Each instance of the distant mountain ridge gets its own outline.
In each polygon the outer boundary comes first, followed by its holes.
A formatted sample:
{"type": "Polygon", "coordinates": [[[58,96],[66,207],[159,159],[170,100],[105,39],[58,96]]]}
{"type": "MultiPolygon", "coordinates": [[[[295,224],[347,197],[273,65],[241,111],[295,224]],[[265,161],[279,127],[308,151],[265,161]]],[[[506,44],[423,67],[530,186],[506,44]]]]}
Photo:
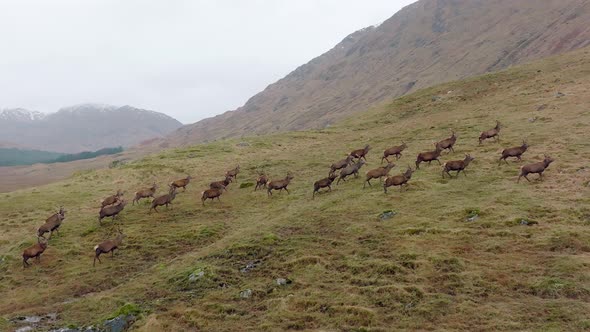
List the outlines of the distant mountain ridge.
{"type": "Polygon", "coordinates": [[[121,107],[103,104],[80,104],[63,108],[54,113],[45,114],[20,108],[10,109],[4,109],[0,111],[0,142],[14,142],[23,147],[53,152],[72,153],[98,150],[103,148],[120,146],[127,147],[135,145],[147,139],[164,136],[183,125],[179,121],[163,113],[126,106],[121,107]]]}
{"type": "Polygon", "coordinates": [[[181,128],[162,140],[152,143],[161,146],[176,146],[246,135],[266,134],[279,131],[322,128],[371,106],[427,86],[506,68],[513,65],[590,45],[590,0],[572,0],[516,1],[512,0],[422,0],[406,7],[378,26],[366,28],[350,34],[332,49],[297,69],[252,97],[240,108],[181,128]]]}

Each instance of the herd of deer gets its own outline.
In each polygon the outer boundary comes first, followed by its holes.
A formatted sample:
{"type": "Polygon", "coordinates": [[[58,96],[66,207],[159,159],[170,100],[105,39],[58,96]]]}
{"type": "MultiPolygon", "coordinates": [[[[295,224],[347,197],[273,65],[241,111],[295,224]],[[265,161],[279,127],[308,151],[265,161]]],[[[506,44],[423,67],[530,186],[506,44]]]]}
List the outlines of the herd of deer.
{"type": "MultiPolygon", "coordinates": [[[[448,161],[442,164],[439,159],[444,149],[454,153],[454,147],[458,137],[453,130],[450,137],[434,143],[435,150],[419,153],[415,162],[415,170],[408,166],[403,173],[389,177],[389,173],[395,165],[388,158],[394,155],[397,161],[402,157],[402,152],[408,147],[403,140],[401,145],[392,147],[385,150],[381,158],[381,163],[387,160],[387,165],[367,171],[363,189],[367,185],[372,186],[370,180],[379,179],[383,184],[385,194],[390,186],[399,186],[401,193],[403,186],[407,186],[413,174],[418,169],[421,163],[436,161],[442,166],[442,178],[446,175],[452,178],[450,171],[455,171],[456,178],[462,172],[466,176],[466,168],[475,158],[467,154],[464,159],[448,161]]],[[[312,200],[322,187],[331,191],[331,185],[337,179],[337,186],[341,181],[345,182],[348,176],[358,177],[360,168],[366,163],[366,157],[371,148],[368,144],[362,149],[358,149],[351,152],[345,158],[330,165],[330,169],[327,177],[314,182],[312,200]]],[[[62,206],[58,212],[50,216],[37,232],[38,243],[24,250],[23,255],[23,267],[29,266],[28,260],[32,258],[40,259],[40,255],[47,249],[48,241],[55,230],[59,233],[59,228],[65,217],[65,211],[62,206]],[[44,234],[50,232],[49,238],[45,239],[44,234]]],[[[185,178],[171,182],[168,186],[169,190],[167,194],[155,197],[157,187],[155,183],[150,187],[137,191],[133,200],[133,205],[144,198],[153,198],[150,205],[149,214],[153,210],[158,212],[157,207],[172,205],[179,188],[185,191],[192,178],[190,175],[185,178]]],[[[207,189],[201,193],[201,201],[204,206],[207,199],[219,199],[231,182],[236,181],[240,169],[239,165],[226,172],[224,180],[212,182],[207,189]]],[[[104,199],[101,203],[99,214],[99,223],[106,217],[110,217],[114,220],[123,209],[127,203],[122,197],[125,193],[118,189],[117,193],[104,199]]],[[[254,191],[265,188],[270,198],[273,190],[289,192],[287,188],[293,178],[292,174],[288,173],[284,179],[270,181],[267,175],[259,172],[254,191]]],[[[517,184],[523,176],[529,182],[528,174],[539,174],[539,178],[543,180],[543,173],[554,160],[546,154],[543,161],[524,165],[520,169],[517,184]]],[[[101,262],[99,256],[104,253],[113,253],[121,244],[125,234],[118,228],[119,233],[116,238],[102,242],[95,247],[94,265],[97,259],[101,262]]],[[[516,158],[519,162],[528,148],[527,141],[523,141],[522,145],[503,150],[498,161],[498,167],[503,160],[508,165],[507,158],[516,158]]],[[[495,128],[480,133],[479,140],[480,145],[487,139],[493,139],[499,142],[499,136],[501,125],[497,120],[495,128]]]]}

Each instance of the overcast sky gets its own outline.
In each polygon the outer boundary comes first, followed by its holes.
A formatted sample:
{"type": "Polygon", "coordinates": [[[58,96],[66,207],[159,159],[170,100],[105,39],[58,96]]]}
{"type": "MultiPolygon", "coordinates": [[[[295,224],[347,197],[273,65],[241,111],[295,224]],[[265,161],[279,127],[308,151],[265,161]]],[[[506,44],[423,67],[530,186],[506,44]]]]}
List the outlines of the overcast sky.
{"type": "Polygon", "coordinates": [[[89,102],[134,106],[164,112],[186,124],[239,107],[250,97],[299,66],[327,51],[349,34],[364,27],[380,23],[414,0],[360,0],[354,1],[332,0],[211,0],[207,1],[145,0],[128,1],[118,0],[0,0],[0,109],[20,107],[43,112],[53,112],[64,106],[89,102]]]}

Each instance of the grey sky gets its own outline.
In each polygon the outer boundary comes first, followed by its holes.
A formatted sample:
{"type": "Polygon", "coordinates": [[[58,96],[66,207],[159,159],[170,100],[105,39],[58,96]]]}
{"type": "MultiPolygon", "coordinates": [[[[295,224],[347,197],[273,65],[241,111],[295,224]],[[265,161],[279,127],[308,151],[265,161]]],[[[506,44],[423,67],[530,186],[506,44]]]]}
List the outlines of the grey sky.
{"type": "Polygon", "coordinates": [[[364,27],[380,23],[414,0],[303,0],[291,1],[269,0],[150,1],[94,0],[0,0],[0,108],[20,107],[45,112],[53,112],[63,106],[88,102],[98,102],[119,105],[131,105],[167,113],[186,124],[239,107],[250,97],[296,68],[328,50],[350,33],[364,27]]]}

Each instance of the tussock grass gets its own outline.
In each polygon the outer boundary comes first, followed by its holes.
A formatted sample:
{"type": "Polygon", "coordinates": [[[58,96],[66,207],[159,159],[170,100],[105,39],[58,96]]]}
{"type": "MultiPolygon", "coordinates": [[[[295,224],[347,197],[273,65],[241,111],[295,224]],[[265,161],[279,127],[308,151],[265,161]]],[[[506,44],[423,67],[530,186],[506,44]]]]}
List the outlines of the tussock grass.
{"type": "Polygon", "coordinates": [[[0,195],[0,292],[0,329],[15,329],[9,319],[20,315],[58,312],[56,327],[92,325],[123,312],[137,312],[140,317],[133,327],[139,330],[189,330],[242,331],[313,330],[388,331],[394,329],[445,330],[580,330],[588,328],[590,278],[586,276],[590,236],[588,144],[590,80],[584,68],[590,68],[590,54],[588,49],[500,72],[429,88],[368,111],[323,130],[241,138],[170,150],[110,169],[80,172],[62,182],[0,195]],[[409,146],[390,174],[396,174],[414,163],[416,153],[432,149],[432,141],[447,137],[452,128],[459,136],[455,154],[444,152],[441,161],[461,159],[466,152],[476,157],[463,177],[442,179],[440,166],[422,164],[405,191],[391,190],[386,195],[379,185],[362,189],[364,171],[378,166],[382,150],[405,139],[409,146]],[[129,200],[134,191],[157,180],[162,194],[166,183],[188,174],[194,177],[186,192],[179,192],[172,209],[148,214],[149,202],[127,206],[118,220],[97,224],[99,200],[121,188],[129,200]],[[367,143],[373,146],[361,175],[312,198],[313,181],[327,176],[328,166],[346,153],[367,143]],[[546,181],[516,184],[520,163],[497,166],[501,149],[518,144],[526,137],[531,147],[523,157],[526,162],[539,161],[545,152],[556,159],[544,176],[546,181]],[[69,210],[58,235],[54,235],[41,261],[23,270],[20,258],[21,251],[34,242],[36,229],[58,204],[69,210]],[[240,163],[242,170],[237,181],[216,201],[201,205],[200,194],[212,180],[222,180],[225,171],[240,163]],[[295,175],[288,193],[276,193],[270,198],[250,186],[261,169],[273,179],[283,178],[288,171],[295,175]],[[105,255],[102,264],[92,267],[93,245],[115,236],[118,225],[129,235],[115,256],[105,255]],[[498,118],[504,125],[499,143],[476,144],[479,132],[492,127],[498,118]],[[394,217],[381,221],[377,216],[388,209],[397,212],[394,217]],[[275,278],[288,278],[293,283],[277,286],[275,278]],[[248,299],[239,296],[246,288],[253,292],[248,299]],[[522,225],[521,220],[538,222],[533,225],[522,225]],[[557,90],[566,95],[556,99],[557,90]]]}

